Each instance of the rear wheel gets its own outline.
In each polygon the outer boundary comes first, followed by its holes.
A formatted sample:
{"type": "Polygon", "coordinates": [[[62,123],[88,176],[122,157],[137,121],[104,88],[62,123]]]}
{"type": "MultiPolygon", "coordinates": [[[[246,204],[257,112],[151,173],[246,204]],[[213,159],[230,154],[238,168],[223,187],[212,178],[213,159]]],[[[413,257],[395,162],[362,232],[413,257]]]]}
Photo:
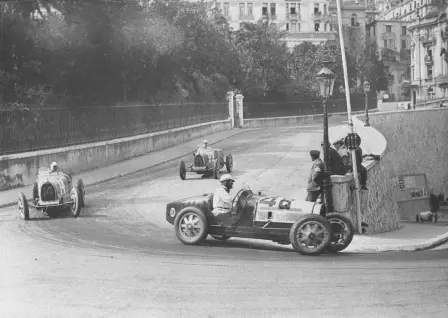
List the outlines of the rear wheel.
{"type": "Polygon", "coordinates": [[[312,214],[301,216],[293,225],[290,231],[290,241],[295,251],[303,255],[309,255],[314,256],[323,253],[330,243],[331,235],[331,229],[329,221],[320,215],[312,214]]]}
{"type": "Polygon", "coordinates": [[[24,193],[22,192],[20,192],[18,200],[18,205],[19,209],[22,219],[27,220],[31,219],[30,218],[28,202],[24,193]]]}
{"type": "Polygon", "coordinates": [[[228,173],[231,173],[233,168],[233,158],[231,154],[228,154],[226,158],[226,168],[228,173]]]}
{"type": "Polygon", "coordinates": [[[352,240],[354,235],[354,228],[353,224],[350,219],[343,215],[336,213],[330,213],[326,217],[331,226],[331,240],[329,245],[327,249],[328,252],[338,252],[343,250],[348,247],[352,240]]]}
{"type": "Polygon", "coordinates": [[[33,200],[39,199],[37,198],[39,197],[38,190],[38,186],[37,182],[34,182],[33,185],[33,191],[32,196],[33,200]]]}
{"type": "Polygon", "coordinates": [[[78,189],[79,188],[73,188],[71,191],[70,195],[72,200],[72,204],[70,208],[73,217],[79,217],[81,211],[80,200],[81,195],[78,189]]]}
{"type": "Polygon", "coordinates": [[[182,180],[185,180],[186,178],[186,168],[185,163],[182,159],[179,163],[178,168],[179,175],[182,180]]]}
{"type": "Polygon", "coordinates": [[[78,179],[76,188],[79,190],[80,194],[80,207],[84,207],[85,205],[85,191],[84,184],[82,180],[83,179],[78,179]]]}
{"type": "Polygon", "coordinates": [[[196,245],[200,243],[205,239],[208,234],[208,224],[207,219],[203,212],[196,208],[192,207],[188,207],[181,210],[177,215],[175,219],[174,224],[175,229],[177,238],[184,244],[189,245],[196,245]]]}
{"type": "Polygon", "coordinates": [[[219,179],[220,171],[220,162],[219,157],[215,162],[213,172],[214,179],[219,179]]]}

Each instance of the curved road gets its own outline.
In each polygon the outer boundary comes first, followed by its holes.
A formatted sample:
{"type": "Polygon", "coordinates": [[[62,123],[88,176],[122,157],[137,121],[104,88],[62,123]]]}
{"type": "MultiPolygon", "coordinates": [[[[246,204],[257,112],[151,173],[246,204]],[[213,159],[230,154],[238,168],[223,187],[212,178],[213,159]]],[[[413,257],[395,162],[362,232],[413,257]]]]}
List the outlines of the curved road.
{"type": "MultiPolygon", "coordinates": [[[[176,238],[172,226],[165,222],[165,203],[179,198],[214,191],[217,185],[216,180],[189,174],[184,182],[179,179],[176,162],[149,168],[146,172],[125,177],[97,186],[87,188],[87,206],[77,220],[65,215],[50,219],[39,212],[32,211],[31,220],[26,222],[20,219],[16,207],[0,209],[0,317],[353,317],[446,317],[448,313],[448,249],[409,253],[323,255],[319,257],[305,257],[293,252],[291,247],[263,241],[234,239],[224,242],[209,238],[202,246],[184,246],[176,238]]],[[[304,128],[283,128],[249,131],[215,145],[233,153],[235,164],[233,175],[238,178],[235,189],[245,180],[255,189],[275,195],[303,197],[310,164],[309,150],[320,146],[321,131],[318,127],[311,126],[304,128]]]]}

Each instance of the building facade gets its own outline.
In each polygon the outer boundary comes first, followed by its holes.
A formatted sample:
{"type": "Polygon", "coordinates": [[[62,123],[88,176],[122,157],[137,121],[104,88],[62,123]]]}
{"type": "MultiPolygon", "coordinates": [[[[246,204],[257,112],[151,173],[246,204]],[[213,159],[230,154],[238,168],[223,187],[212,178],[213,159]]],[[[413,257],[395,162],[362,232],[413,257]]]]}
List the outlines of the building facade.
{"type": "Polygon", "coordinates": [[[412,38],[411,53],[412,60],[411,65],[411,79],[412,101],[415,103],[440,98],[448,97],[448,55],[446,52],[448,49],[448,25],[447,16],[448,12],[447,7],[433,6],[432,11],[425,16],[419,18],[410,24],[408,28],[412,38]]]}
{"type": "MultiPolygon", "coordinates": [[[[335,39],[337,28],[336,0],[224,0],[219,0],[217,4],[233,29],[238,30],[242,22],[249,22],[256,23],[259,19],[268,18],[282,30],[288,31],[288,35],[285,39],[288,47],[291,48],[305,41],[311,42],[316,44],[335,39]]],[[[366,4],[365,0],[341,0],[343,25],[349,30],[355,33],[363,34],[366,21],[365,8],[366,4]]]]}
{"type": "Polygon", "coordinates": [[[412,41],[407,29],[410,22],[398,20],[384,20],[375,20],[367,24],[367,35],[368,41],[372,41],[376,43],[380,59],[382,60],[388,74],[388,87],[387,91],[388,99],[397,101],[410,100],[411,94],[410,88],[411,74],[411,53],[410,49],[412,41]]]}

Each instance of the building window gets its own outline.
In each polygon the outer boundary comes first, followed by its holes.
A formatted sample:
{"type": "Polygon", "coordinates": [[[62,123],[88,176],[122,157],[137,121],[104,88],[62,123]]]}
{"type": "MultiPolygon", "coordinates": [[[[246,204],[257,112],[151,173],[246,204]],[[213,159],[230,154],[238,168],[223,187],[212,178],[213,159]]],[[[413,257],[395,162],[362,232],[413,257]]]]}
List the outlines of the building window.
{"type": "Polygon", "coordinates": [[[245,16],[245,5],[244,3],[240,3],[239,6],[239,16],[240,18],[244,18],[245,16]]]}
{"type": "Polygon", "coordinates": [[[407,48],[407,45],[406,40],[403,40],[401,41],[402,47],[403,50],[407,48]]]}
{"type": "Polygon", "coordinates": [[[229,17],[229,3],[227,2],[225,3],[223,3],[223,13],[225,17],[229,17]]]}
{"type": "Polygon", "coordinates": [[[415,80],[415,71],[414,66],[412,66],[411,71],[412,80],[415,80]]]}
{"type": "Polygon", "coordinates": [[[267,16],[268,14],[268,5],[267,3],[263,3],[262,8],[262,14],[263,16],[267,16]]]}
{"type": "Polygon", "coordinates": [[[407,31],[407,27],[406,26],[402,26],[402,34],[403,36],[406,35],[407,31]]]}
{"type": "Polygon", "coordinates": [[[323,11],[325,12],[323,12],[325,16],[327,13],[327,6],[328,5],[324,4],[324,10],[323,11]]]}
{"type": "Polygon", "coordinates": [[[387,40],[384,40],[383,46],[385,46],[383,47],[387,49],[388,48],[387,44],[387,40]]]}
{"type": "Polygon", "coordinates": [[[386,25],[386,31],[387,33],[391,33],[392,31],[392,26],[390,25],[386,25]]]}
{"type": "Polygon", "coordinates": [[[428,66],[427,69],[427,78],[430,79],[432,78],[432,66],[428,66]]]}
{"type": "Polygon", "coordinates": [[[318,32],[320,28],[320,23],[315,23],[314,28],[315,31],[318,32]]]}
{"type": "Polygon", "coordinates": [[[351,25],[352,27],[357,26],[357,16],[356,14],[352,14],[351,19],[351,25]]]}
{"type": "Polygon", "coordinates": [[[290,32],[295,33],[299,31],[301,30],[297,27],[300,26],[298,23],[290,23],[290,32]]]}
{"type": "Polygon", "coordinates": [[[249,17],[253,17],[253,3],[248,3],[247,6],[247,14],[249,17]]]}
{"type": "Polygon", "coordinates": [[[276,15],[276,3],[271,3],[270,6],[270,15],[273,17],[277,16],[276,15]]]}
{"type": "Polygon", "coordinates": [[[319,4],[314,4],[314,14],[318,14],[319,12],[319,4]]]}

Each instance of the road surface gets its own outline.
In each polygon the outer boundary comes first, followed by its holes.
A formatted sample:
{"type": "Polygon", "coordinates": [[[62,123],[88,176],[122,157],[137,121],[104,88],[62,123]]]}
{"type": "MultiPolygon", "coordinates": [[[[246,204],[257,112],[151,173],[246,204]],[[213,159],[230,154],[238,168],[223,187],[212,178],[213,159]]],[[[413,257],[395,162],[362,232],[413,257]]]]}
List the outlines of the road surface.
{"type": "MultiPolygon", "coordinates": [[[[293,252],[291,247],[263,241],[234,239],[224,242],[209,238],[202,246],[184,246],[177,240],[171,225],[165,222],[165,203],[179,198],[214,191],[218,181],[190,174],[181,182],[175,162],[149,169],[145,172],[121,178],[98,186],[87,188],[87,206],[77,220],[65,214],[51,220],[40,212],[31,211],[31,221],[21,221],[16,207],[0,209],[0,317],[366,317],[446,317],[448,313],[448,249],[409,253],[323,255],[318,257],[306,257],[293,252]]],[[[254,189],[275,195],[303,197],[310,166],[309,149],[320,147],[321,131],[318,127],[284,128],[250,131],[215,145],[233,153],[235,164],[233,175],[237,178],[236,191],[244,180],[254,189]]]]}

